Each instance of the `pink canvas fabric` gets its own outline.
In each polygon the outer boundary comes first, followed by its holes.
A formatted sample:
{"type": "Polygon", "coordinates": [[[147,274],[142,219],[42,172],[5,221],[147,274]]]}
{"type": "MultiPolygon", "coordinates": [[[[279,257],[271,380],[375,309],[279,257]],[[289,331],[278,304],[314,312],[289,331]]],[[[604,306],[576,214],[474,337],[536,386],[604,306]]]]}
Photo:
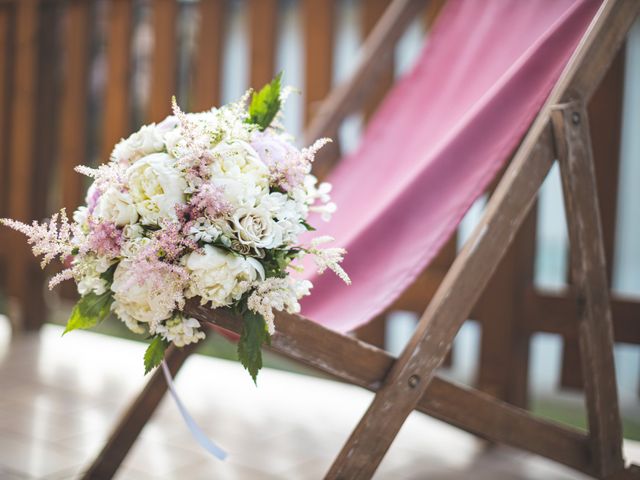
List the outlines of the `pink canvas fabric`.
{"type": "Polygon", "coordinates": [[[329,224],[313,218],[318,234],[332,235],[348,252],[343,265],[354,283],[348,287],[330,272],[310,278],[314,284],[312,295],[303,302],[302,315],[338,331],[349,331],[365,323],[392,303],[416,278],[455,230],[466,211],[483,192],[520,141],[554,84],[600,5],[598,0],[523,1],[519,0],[453,0],[445,6],[413,70],[396,84],[371,121],[356,152],[342,160],[329,179],[334,185],[333,196],[339,210],[329,224]]]}

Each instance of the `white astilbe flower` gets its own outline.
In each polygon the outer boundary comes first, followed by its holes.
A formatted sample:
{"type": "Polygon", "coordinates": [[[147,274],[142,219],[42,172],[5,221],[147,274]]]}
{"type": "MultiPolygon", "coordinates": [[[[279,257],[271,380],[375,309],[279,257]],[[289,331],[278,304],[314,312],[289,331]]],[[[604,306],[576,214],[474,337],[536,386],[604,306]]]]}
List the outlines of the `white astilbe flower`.
{"type": "Polygon", "coordinates": [[[308,295],[312,285],[311,282],[305,280],[293,282],[286,278],[277,278],[273,277],[257,283],[254,290],[248,298],[247,305],[250,310],[262,316],[266,322],[269,334],[275,333],[275,327],[274,323],[275,317],[273,310],[284,311],[291,313],[300,313],[300,307],[298,300],[304,296],[308,295]]]}
{"type": "Polygon", "coordinates": [[[319,245],[333,241],[333,237],[327,236],[315,237],[311,242],[311,247],[306,252],[312,255],[316,264],[318,274],[322,274],[327,268],[331,270],[348,285],[351,285],[351,280],[340,264],[342,261],[347,251],[343,248],[338,247],[324,248],[322,249],[318,248],[319,245]]]}
{"type": "Polygon", "coordinates": [[[178,315],[166,321],[159,324],[155,327],[155,333],[160,335],[166,342],[172,342],[178,347],[182,347],[199,341],[205,338],[205,333],[199,330],[201,324],[194,318],[186,318],[181,315],[178,315]]]}
{"type": "Polygon", "coordinates": [[[10,219],[0,219],[1,223],[27,236],[28,242],[32,247],[33,254],[36,256],[42,255],[41,267],[43,268],[57,257],[64,258],[71,255],[74,248],[74,237],[81,235],[80,230],[76,224],[69,223],[65,209],[63,209],[58,213],[54,214],[48,222],[41,222],[33,221],[31,225],[26,224],[22,222],[10,219]]]}
{"type": "Polygon", "coordinates": [[[217,239],[222,233],[221,229],[216,226],[208,219],[204,217],[200,217],[192,223],[188,231],[187,238],[195,242],[201,241],[205,243],[211,243],[217,239]]]}

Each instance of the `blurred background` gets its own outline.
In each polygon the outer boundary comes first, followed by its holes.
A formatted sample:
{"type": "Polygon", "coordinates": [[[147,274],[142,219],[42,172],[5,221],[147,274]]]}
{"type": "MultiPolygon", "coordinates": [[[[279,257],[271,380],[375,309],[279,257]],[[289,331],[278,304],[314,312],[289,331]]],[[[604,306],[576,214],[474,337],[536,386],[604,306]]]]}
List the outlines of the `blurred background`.
{"type": "MultiPolygon", "coordinates": [[[[64,205],[71,211],[83,201],[86,183],[72,168],[79,164],[96,165],[106,160],[114,144],[143,124],[161,120],[169,113],[172,94],[184,110],[197,111],[238,99],[248,87],[259,87],[284,70],[284,83],[300,90],[290,97],[285,109],[285,125],[302,141],[303,130],[331,89],[347,80],[358,63],[360,48],[391,1],[379,0],[0,0],[0,216],[22,220],[43,219],[64,205]]],[[[558,170],[553,167],[535,208],[458,338],[442,373],[548,417],[582,427],[585,423],[575,307],[568,269],[569,250],[558,170]]],[[[616,363],[626,438],[640,439],[640,179],[640,25],[638,21],[590,105],[591,127],[612,296],[616,342],[616,363]]],[[[48,322],[64,323],[74,300],[72,285],[49,293],[44,285],[55,269],[40,271],[21,235],[0,229],[0,309],[15,338],[48,322]]],[[[390,310],[356,333],[361,338],[398,354],[451,262],[481,214],[486,199],[480,199],[469,212],[456,235],[417,282],[390,310]]],[[[336,147],[328,153],[337,158],[354,150],[367,121],[395,79],[409,69],[426,40],[443,1],[425,2],[424,13],[413,20],[381,63],[363,102],[335,132],[336,147]]],[[[234,345],[213,337],[199,351],[211,355],[234,359],[234,345]]],[[[113,319],[97,329],[104,334],[128,337],[126,328],[113,319]]],[[[286,360],[269,355],[268,366],[301,371],[286,360]]]]}

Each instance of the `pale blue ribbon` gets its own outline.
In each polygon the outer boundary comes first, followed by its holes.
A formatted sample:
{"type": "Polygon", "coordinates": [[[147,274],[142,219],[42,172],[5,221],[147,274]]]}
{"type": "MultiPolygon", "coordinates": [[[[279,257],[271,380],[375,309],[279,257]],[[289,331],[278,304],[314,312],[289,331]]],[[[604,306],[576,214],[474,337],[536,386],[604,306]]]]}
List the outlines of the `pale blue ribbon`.
{"type": "Polygon", "coordinates": [[[227,453],[218,446],[212,442],[197,424],[188,412],[178,395],[174,387],[173,380],[165,361],[162,361],[162,369],[170,392],[187,426],[195,440],[206,450],[214,456],[221,460],[225,460],[227,453]]]}

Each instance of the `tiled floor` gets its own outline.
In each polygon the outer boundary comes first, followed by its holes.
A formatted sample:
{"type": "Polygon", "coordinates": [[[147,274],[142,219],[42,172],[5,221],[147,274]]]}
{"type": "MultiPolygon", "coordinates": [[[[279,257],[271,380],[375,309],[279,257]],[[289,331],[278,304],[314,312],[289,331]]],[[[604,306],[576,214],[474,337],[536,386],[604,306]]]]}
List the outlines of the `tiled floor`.
{"type": "MultiPolygon", "coordinates": [[[[175,381],[183,400],[205,431],[230,453],[227,461],[221,462],[208,456],[192,439],[170,398],[166,398],[125,462],[117,479],[320,479],[372,397],[367,392],[340,383],[271,370],[261,371],[258,389],[237,363],[194,356],[175,381]]],[[[61,328],[47,325],[39,335],[23,336],[10,341],[8,326],[0,319],[0,479],[74,479],[96,452],[118,415],[143,384],[142,365],[143,344],[83,332],[74,332],[61,339],[61,328]]],[[[562,479],[583,478],[572,471],[542,459],[504,448],[488,449],[475,438],[418,413],[410,417],[379,469],[376,479],[562,479]]],[[[628,456],[640,460],[640,445],[627,442],[628,456]]]]}

